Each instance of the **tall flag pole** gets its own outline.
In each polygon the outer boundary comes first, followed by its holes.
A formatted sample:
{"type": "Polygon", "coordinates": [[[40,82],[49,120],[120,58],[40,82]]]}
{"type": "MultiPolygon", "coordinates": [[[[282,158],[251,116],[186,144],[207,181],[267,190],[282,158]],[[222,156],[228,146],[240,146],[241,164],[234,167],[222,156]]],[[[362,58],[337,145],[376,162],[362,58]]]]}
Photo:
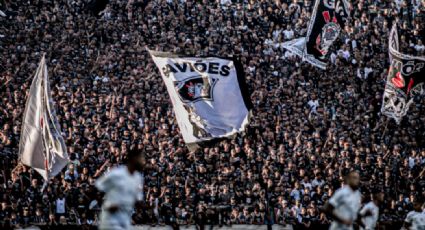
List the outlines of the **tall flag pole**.
{"type": "Polygon", "coordinates": [[[307,33],[306,37],[297,38],[283,43],[283,47],[287,49],[309,63],[321,69],[326,69],[327,61],[329,58],[329,50],[338,37],[345,24],[345,22],[350,15],[351,3],[347,0],[316,0],[314,6],[311,18],[307,29],[307,33]]]}
{"type": "Polygon", "coordinates": [[[411,104],[413,104],[415,96],[423,95],[425,91],[424,89],[425,77],[425,57],[408,55],[400,52],[399,47],[399,41],[397,29],[397,25],[394,24],[391,30],[389,40],[389,49],[390,65],[388,73],[387,80],[383,97],[383,102],[381,110],[382,114],[394,119],[398,125],[407,113],[411,104]]]}
{"type": "Polygon", "coordinates": [[[249,122],[250,118],[252,105],[244,77],[242,65],[235,59],[212,57],[189,57],[163,52],[149,51],[153,59],[161,74],[172,102],[177,121],[184,140],[190,149],[193,145],[196,149],[198,143],[219,138],[229,137],[244,131],[249,122]]]}
{"type": "Polygon", "coordinates": [[[46,183],[52,177],[56,176],[69,162],[65,143],[63,137],[61,136],[59,123],[58,123],[52,99],[45,56],[43,54],[30,88],[29,95],[27,100],[24,114],[19,147],[19,156],[22,163],[33,168],[43,177],[46,183]]]}

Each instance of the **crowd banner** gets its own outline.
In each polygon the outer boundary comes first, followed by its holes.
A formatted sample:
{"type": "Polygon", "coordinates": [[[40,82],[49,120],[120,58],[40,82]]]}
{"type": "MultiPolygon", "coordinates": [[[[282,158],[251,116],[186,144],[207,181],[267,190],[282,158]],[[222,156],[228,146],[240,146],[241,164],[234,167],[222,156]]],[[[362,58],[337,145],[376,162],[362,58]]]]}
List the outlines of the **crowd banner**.
{"type": "Polygon", "coordinates": [[[218,138],[228,137],[240,132],[244,131],[249,122],[250,112],[252,105],[247,89],[242,66],[238,61],[232,58],[206,57],[188,57],[177,55],[172,53],[149,51],[153,59],[161,74],[172,102],[177,121],[184,140],[189,147],[194,144],[218,138]]]}
{"type": "Polygon", "coordinates": [[[38,67],[34,78],[32,82],[26,104],[21,132],[21,137],[19,147],[19,156],[22,163],[35,169],[46,181],[50,178],[58,174],[69,162],[65,143],[61,135],[60,128],[56,115],[51,94],[47,68],[44,54],[38,67]]]}
{"type": "Polygon", "coordinates": [[[326,69],[327,61],[329,58],[329,50],[335,41],[339,36],[340,32],[344,28],[345,22],[350,15],[351,3],[347,0],[316,0],[310,21],[308,27],[306,37],[297,38],[290,41],[285,42],[282,46],[303,59],[305,61],[321,69],[326,69]]]}
{"type": "Polygon", "coordinates": [[[397,29],[397,25],[395,23],[391,30],[389,40],[389,48],[390,64],[383,98],[383,102],[381,110],[382,114],[394,119],[398,125],[407,113],[411,104],[414,103],[415,96],[424,95],[425,69],[425,57],[407,55],[400,52],[399,47],[399,41],[397,29]]]}

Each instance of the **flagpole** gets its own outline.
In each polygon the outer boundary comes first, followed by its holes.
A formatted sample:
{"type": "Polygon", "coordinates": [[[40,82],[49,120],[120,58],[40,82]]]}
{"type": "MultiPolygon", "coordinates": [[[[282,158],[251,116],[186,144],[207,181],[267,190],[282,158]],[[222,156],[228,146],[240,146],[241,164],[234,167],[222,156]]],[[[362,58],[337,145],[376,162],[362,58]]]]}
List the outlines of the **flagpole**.
{"type": "Polygon", "coordinates": [[[389,124],[389,119],[386,120],[386,121],[384,130],[381,137],[381,141],[383,139],[387,130],[388,122],[389,124]]]}
{"type": "Polygon", "coordinates": [[[321,0],[316,0],[314,3],[313,11],[311,15],[311,19],[309,25],[308,23],[306,38],[305,36],[305,40],[302,52],[302,61],[305,61],[305,53],[307,46],[306,48],[308,41],[309,43],[309,38],[311,34],[314,24],[315,19],[316,17],[317,11],[320,1],[321,0]]]}
{"type": "Polygon", "coordinates": [[[44,129],[45,123],[45,104],[46,103],[45,96],[45,84],[46,84],[45,80],[46,80],[44,76],[45,76],[46,67],[45,62],[45,53],[43,53],[42,59],[43,65],[42,69],[43,73],[42,84],[41,83],[42,87],[41,91],[42,93],[42,100],[41,113],[42,113],[40,117],[41,117],[41,128],[42,128],[41,132],[42,136],[42,142],[44,147],[45,145],[45,151],[43,151],[44,156],[45,160],[44,162],[46,177],[45,182],[42,189],[43,191],[49,180],[48,164],[48,160],[47,151],[49,151],[47,144],[46,146],[44,129]]]}

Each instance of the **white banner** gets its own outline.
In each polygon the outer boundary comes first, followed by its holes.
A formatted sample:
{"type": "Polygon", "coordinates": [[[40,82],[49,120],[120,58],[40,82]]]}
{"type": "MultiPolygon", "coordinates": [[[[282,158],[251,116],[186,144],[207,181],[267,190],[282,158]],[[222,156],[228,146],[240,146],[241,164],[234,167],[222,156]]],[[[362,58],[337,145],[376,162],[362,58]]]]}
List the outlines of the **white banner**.
{"type": "Polygon", "coordinates": [[[51,96],[47,68],[44,55],[41,60],[30,88],[30,90],[25,109],[19,149],[20,156],[22,163],[33,168],[42,175],[45,180],[55,176],[68,164],[68,158],[65,144],[60,132],[60,128],[57,119],[51,96]]]}
{"type": "Polygon", "coordinates": [[[306,37],[303,37],[295,39],[283,43],[282,46],[284,48],[296,55],[300,57],[301,57],[302,61],[305,61],[321,69],[325,70],[327,64],[317,59],[312,55],[311,55],[306,52],[305,53],[306,45],[306,37]]]}
{"type": "Polygon", "coordinates": [[[168,53],[150,51],[154,61],[159,70],[164,81],[171,99],[178,124],[185,142],[189,144],[210,140],[216,138],[227,137],[243,131],[248,124],[251,105],[249,97],[246,92],[245,82],[242,68],[238,67],[239,64],[230,59],[213,57],[200,58],[192,57],[183,57],[168,53]]]}

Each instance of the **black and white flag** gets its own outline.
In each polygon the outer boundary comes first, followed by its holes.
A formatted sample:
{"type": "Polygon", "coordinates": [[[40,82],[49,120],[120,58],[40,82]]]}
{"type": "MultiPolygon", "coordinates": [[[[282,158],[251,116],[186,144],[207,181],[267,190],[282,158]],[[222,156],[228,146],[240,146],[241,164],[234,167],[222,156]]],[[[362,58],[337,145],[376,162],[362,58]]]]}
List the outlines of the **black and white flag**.
{"type": "Polygon", "coordinates": [[[399,43],[396,23],[392,28],[389,39],[389,46],[390,66],[383,98],[382,113],[387,116],[392,118],[399,124],[408,111],[410,106],[414,101],[415,96],[424,94],[425,70],[425,57],[421,57],[404,54],[399,51],[399,43]]]}
{"type": "Polygon", "coordinates": [[[153,59],[161,74],[166,86],[172,102],[176,116],[177,121],[183,137],[187,144],[195,143],[222,137],[227,137],[243,131],[249,122],[251,103],[245,84],[242,67],[238,62],[231,59],[214,57],[196,58],[198,57],[184,57],[169,53],[150,51],[153,59]]]}
{"type": "Polygon", "coordinates": [[[341,31],[344,27],[345,22],[350,13],[351,3],[347,0],[316,0],[315,3],[312,15],[308,28],[306,37],[299,38],[283,43],[283,47],[302,58],[303,60],[308,62],[313,65],[322,69],[326,69],[327,61],[329,58],[329,49],[338,37],[341,31]]]}

